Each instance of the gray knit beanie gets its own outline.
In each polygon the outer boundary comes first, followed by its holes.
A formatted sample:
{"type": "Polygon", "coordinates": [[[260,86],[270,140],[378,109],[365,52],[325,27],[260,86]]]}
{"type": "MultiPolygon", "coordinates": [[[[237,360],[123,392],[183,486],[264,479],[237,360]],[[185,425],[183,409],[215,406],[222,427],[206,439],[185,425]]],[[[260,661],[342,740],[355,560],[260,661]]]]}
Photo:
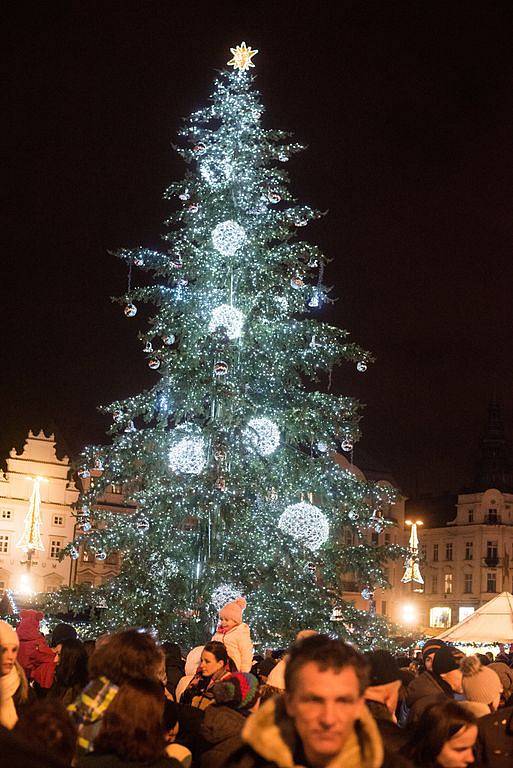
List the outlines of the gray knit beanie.
{"type": "Polygon", "coordinates": [[[476,656],[467,656],[462,659],[461,664],[461,669],[463,674],[462,683],[463,691],[468,701],[479,702],[485,704],[491,704],[499,696],[503,688],[499,677],[496,672],[488,667],[483,666],[480,661],[476,656]]]}

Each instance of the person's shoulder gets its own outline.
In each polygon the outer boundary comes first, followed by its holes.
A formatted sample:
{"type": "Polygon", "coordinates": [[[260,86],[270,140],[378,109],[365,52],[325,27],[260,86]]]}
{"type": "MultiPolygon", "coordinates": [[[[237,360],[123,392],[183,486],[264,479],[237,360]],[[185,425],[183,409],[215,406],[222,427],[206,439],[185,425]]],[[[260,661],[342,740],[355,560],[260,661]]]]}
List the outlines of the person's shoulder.
{"type": "Polygon", "coordinates": [[[222,768],[275,768],[276,764],[267,761],[255,752],[252,747],[247,744],[243,744],[243,745],[230,754],[227,758],[222,768]]]}

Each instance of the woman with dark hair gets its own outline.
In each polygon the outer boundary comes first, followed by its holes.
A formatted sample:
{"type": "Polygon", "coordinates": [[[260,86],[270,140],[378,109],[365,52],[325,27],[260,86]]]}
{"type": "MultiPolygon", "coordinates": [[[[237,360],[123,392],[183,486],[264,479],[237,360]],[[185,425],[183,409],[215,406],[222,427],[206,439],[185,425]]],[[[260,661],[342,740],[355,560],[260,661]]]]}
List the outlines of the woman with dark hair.
{"type": "Polygon", "coordinates": [[[413,764],[417,768],[466,768],[475,761],[474,748],[477,738],[478,730],[474,715],[453,701],[448,700],[443,702],[433,704],[425,709],[412,732],[409,740],[401,751],[413,764]]]}
{"type": "Polygon", "coordinates": [[[94,752],[79,758],[76,768],[143,768],[179,768],[180,763],[174,759],[167,757],[165,752],[166,744],[163,729],[164,698],[161,685],[153,680],[133,680],[122,684],[102,719],[101,727],[94,741],[94,752]]]}
{"type": "Polygon", "coordinates": [[[150,680],[158,683],[163,663],[163,654],[151,634],[134,629],[130,629],[112,635],[94,652],[89,661],[89,676],[91,681],[75,702],[68,707],[79,729],[78,746],[79,755],[93,750],[93,742],[101,727],[102,719],[115,699],[120,685],[135,680],[150,680]]]}
{"type": "Polygon", "coordinates": [[[87,653],[81,641],[77,639],[68,639],[63,641],[56,656],[56,667],[54,681],[48,695],[52,699],[58,699],[66,706],[72,703],[86,685],[88,681],[87,665],[88,661],[87,653]]]}
{"type": "Polygon", "coordinates": [[[164,641],[161,647],[165,654],[165,662],[167,683],[166,687],[170,694],[174,697],[178,681],[185,675],[184,662],[179,644],[169,641],[164,641]]]}
{"type": "MultiPolygon", "coordinates": [[[[25,745],[32,747],[41,757],[50,756],[62,765],[66,766],[70,765],[76,749],[77,728],[70,718],[66,709],[60,701],[52,700],[47,696],[44,700],[38,701],[27,708],[22,715],[14,730],[15,735],[19,737],[25,745]]],[[[27,762],[27,766],[32,764],[27,762]]]]}
{"type": "Polygon", "coordinates": [[[181,696],[180,704],[188,704],[203,709],[212,704],[213,700],[211,689],[213,685],[231,674],[235,669],[233,663],[229,657],[225,645],[220,641],[210,641],[204,647],[201,654],[201,659],[197,673],[181,696]]]}

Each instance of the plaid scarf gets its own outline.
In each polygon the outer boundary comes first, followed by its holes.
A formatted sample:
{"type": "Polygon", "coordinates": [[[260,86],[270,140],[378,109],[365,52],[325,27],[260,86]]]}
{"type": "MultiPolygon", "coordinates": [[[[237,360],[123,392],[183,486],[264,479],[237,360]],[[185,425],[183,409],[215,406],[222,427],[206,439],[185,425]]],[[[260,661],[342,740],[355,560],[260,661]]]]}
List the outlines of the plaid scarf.
{"type": "Polygon", "coordinates": [[[78,727],[78,755],[94,751],[93,742],[99,732],[102,718],[118,692],[118,687],[109,681],[107,677],[103,676],[90,682],[75,701],[67,708],[78,727]]]}

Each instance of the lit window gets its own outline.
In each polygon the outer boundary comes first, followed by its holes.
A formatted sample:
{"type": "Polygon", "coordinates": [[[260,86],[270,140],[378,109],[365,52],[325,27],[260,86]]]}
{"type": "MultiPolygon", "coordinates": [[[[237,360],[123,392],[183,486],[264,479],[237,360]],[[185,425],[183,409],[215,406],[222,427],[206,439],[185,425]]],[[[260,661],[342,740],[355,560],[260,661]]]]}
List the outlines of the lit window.
{"type": "Polygon", "coordinates": [[[2,509],[1,512],[1,518],[4,520],[8,520],[12,518],[12,511],[8,509],[2,509]]]}
{"type": "Polygon", "coordinates": [[[433,547],[433,561],[438,561],[439,557],[439,546],[438,544],[434,544],[433,547]]]}
{"type": "Polygon", "coordinates": [[[446,555],[445,559],[448,561],[452,561],[453,559],[453,543],[448,542],[450,543],[446,543],[446,555]]]}
{"type": "Polygon", "coordinates": [[[451,609],[448,607],[434,607],[430,609],[430,627],[435,628],[449,628],[451,624],[451,609]]]}
{"type": "Polygon", "coordinates": [[[471,542],[466,542],[465,547],[465,560],[472,560],[473,558],[473,542],[469,541],[471,542]]]}
{"type": "Polygon", "coordinates": [[[58,559],[60,551],[62,548],[62,540],[58,539],[50,539],[50,559],[58,559]]]}
{"type": "Polygon", "coordinates": [[[453,574],[448,573],[444,575],[444,593],[447,594],[451,594],[453,590],[453,574]]]}
{"type": "Polygon", "coordinates": [[[9,549],[9,539],[10,539],[9,535],[5,534],[0,534],[0,554],[3,554],[8,553],[9,549]]]}
{"type": "Polygon", "coordinates": [[[472,593],[473,587],[473,577],[472,573],[465,573],[464,576],[464,593],[472,593]]]}
{"type": "Polygon", "coordinates": [[[64,517],[61,515],[53,515],[52,520],[52,524],[55,526],[63,526],[64,524],[64,517]]]}
{"type": "Polygon", "coordinates": [[[487,587],[486,591],[489,593],[494,593],[497,591],[496,586],[496,573],[492,572],[494,573],[489,572],[488,574],[487,572],[487,587]]]}
{"type": "Polygon", "coordinates": [[[113,483],[111,486],[111,493],[116,494],[122,494],[123,490],[122,484],[120,483],[113,483]]]}
{"type": "Polygon", "coordinates": [[[473,614],[475,609],[472,607],[464,606],[459,607],[458,619],[459,623],[469,616],[473,614]]]}

